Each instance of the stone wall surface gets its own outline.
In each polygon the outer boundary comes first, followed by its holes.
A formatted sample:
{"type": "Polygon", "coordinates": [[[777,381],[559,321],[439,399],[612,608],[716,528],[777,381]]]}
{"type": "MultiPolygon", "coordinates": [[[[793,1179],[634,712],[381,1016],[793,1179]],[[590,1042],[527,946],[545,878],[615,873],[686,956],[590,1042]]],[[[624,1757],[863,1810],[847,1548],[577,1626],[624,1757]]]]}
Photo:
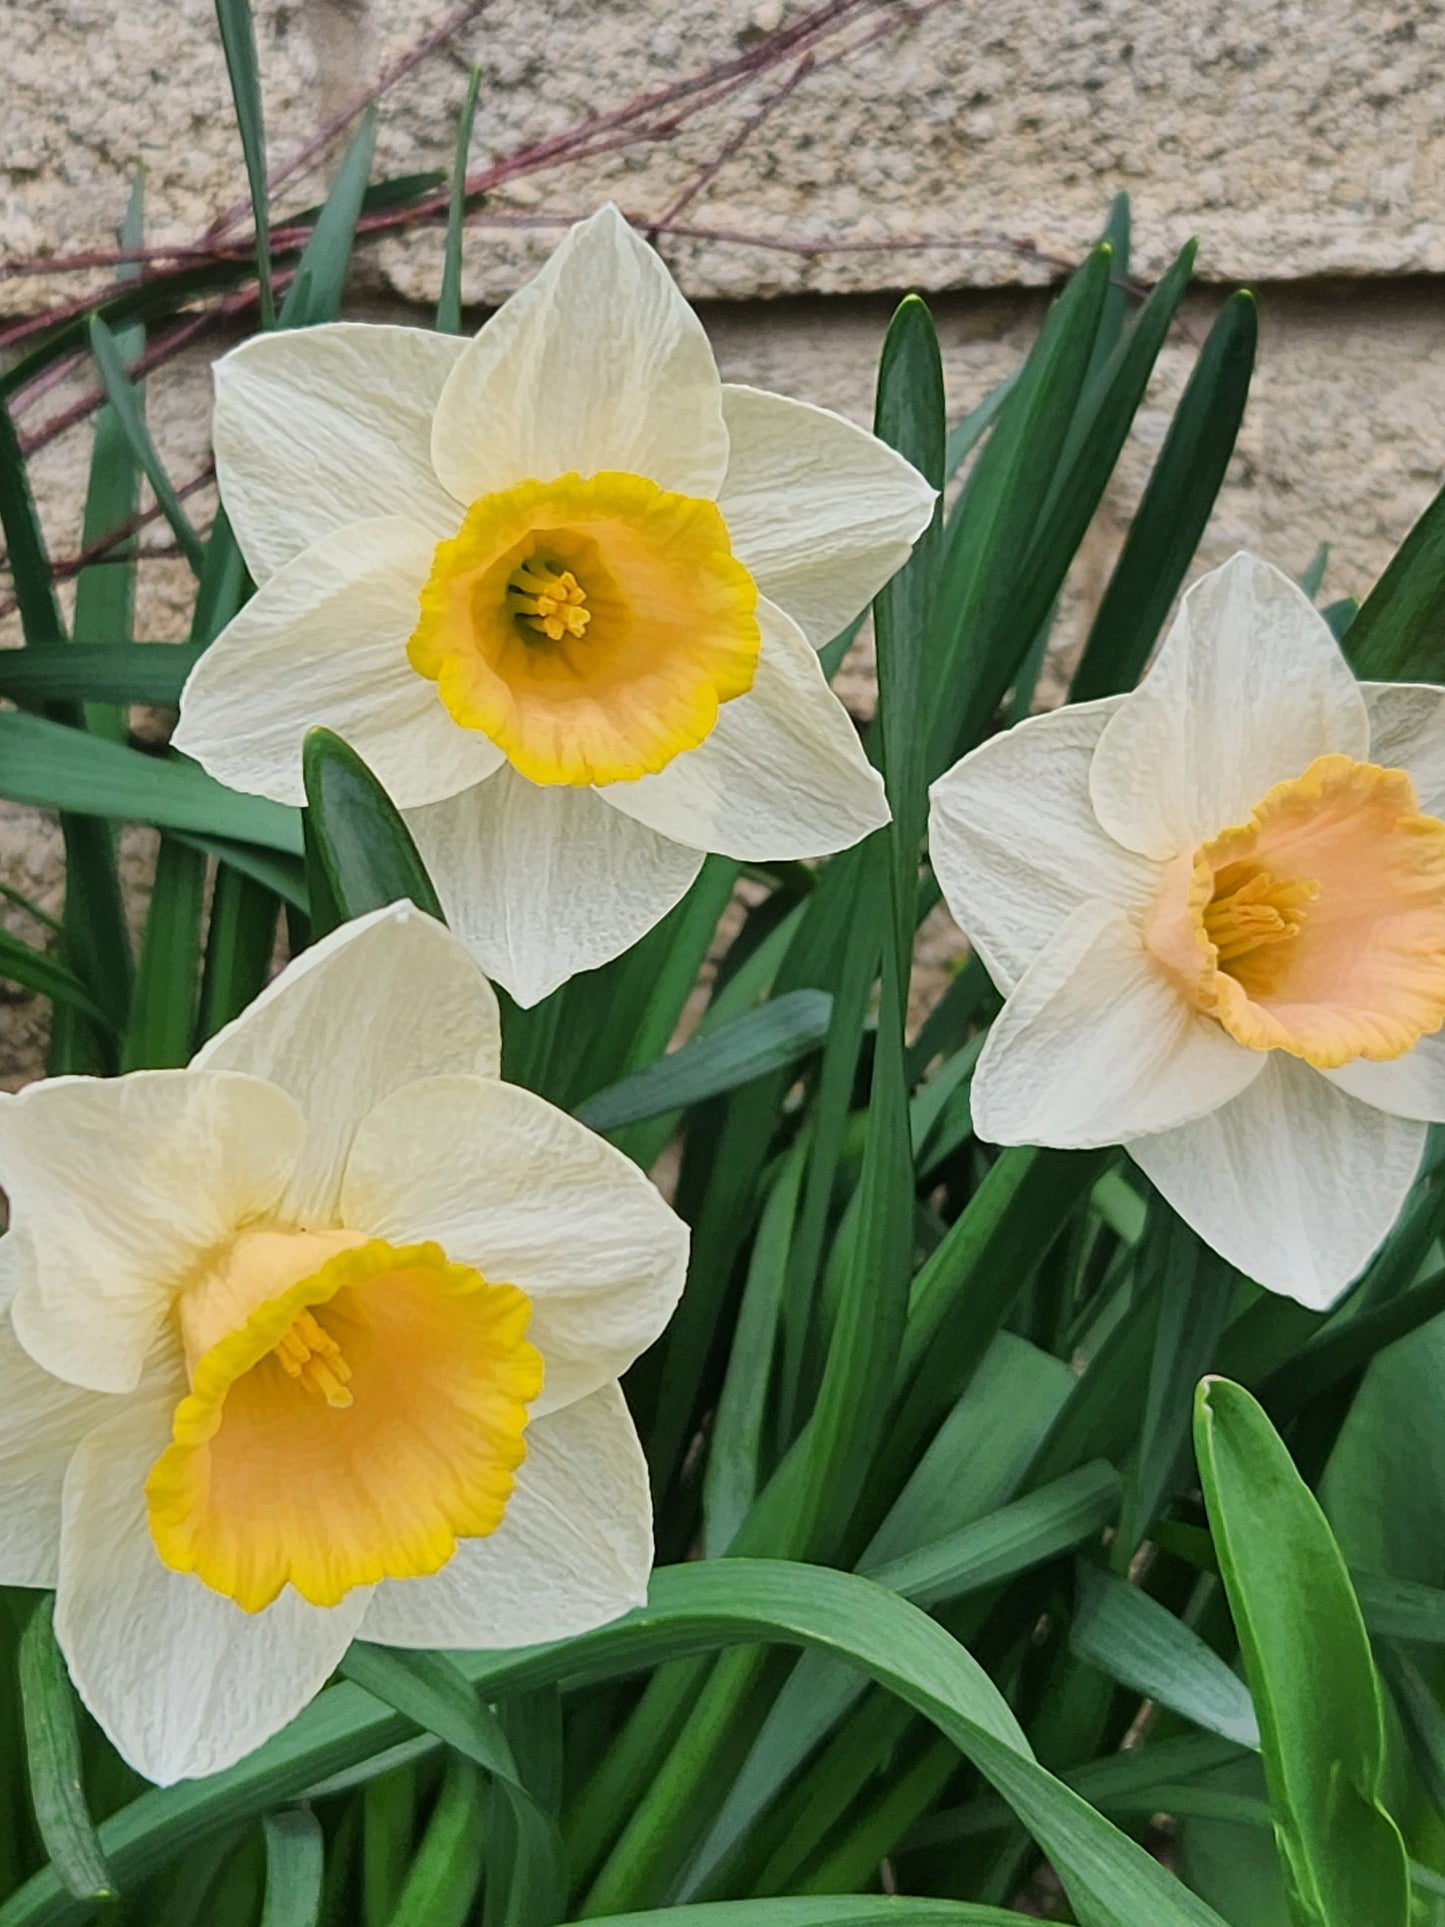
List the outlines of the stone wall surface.
{"type": "MultiPolygon", "coordinates": [[[[1445,4],[1296,6],[1291,0],[1068,0],[1056,5],[859,2],[849,24],[660,238],[711,331],[723,372],[870,420],[877,357],[895,289],[913,282],[932,292],[954,419],[1017,365],[1037,332],[1053,281],[1097,233],[1112,193],[1127,187],[1134,201],[1135,271],[1145,281],[1195,232],[1204,282],[1187,300],[1059,611],[1054,675],[1080,641],[1223,288],[1247,278],[1260,294],[1260,356],[1244,430],[1198,561],[1205,568],[1245,545],[1298,573],[1323,540],[1333,545],[1326,593],[1363,595],[1442,480],[1445,452],[1445,93],[1445,4]],[[920,240],[930,247],[788,253],[797,242],[920,240]],[[677,225],[786,243],[776,249],[677,234],[677,225]],[[825,66],[831,53],[895,23],[898,29],[825,66]]],[[[246,191],[210,0],[0,0],[9,65],[0,83],[0,264],[110,247],[137,161],[145,165],[149,236],[171,245],[193,238],[246,191]]],[[[385,96],[378,124],[377,175],[445,166],[471,59],[486,70],[471,166],[475,169],[708,65],[745,57],[810,10],[778,0],[493,0],[385,96]]],[[[664,139],[506,181],[467,244],[463,290],[471,304],[501,299],[556,237],[555,221],[611,195],[631,214],[657,221],[797,67],[796,58],[664,139]]],[[[444,0],[255,0],[272,154],[282,160],[448,14],[444,0]]],[[[200,340],[147,382],[149,425],[172,477],[185,482],[206,462],[210,361],[236,333],[200,340]]],[[[347,312],[426,325],[436,293],[441,238],[433,231],[373,241],[361,255],[347,312]]],[[[39,449],[32,476],[55,555],[78,549],[91,430],[85,421],[39,449]]],[[[184,633],[192,585],[158,523],[144,532],[135,633],[164,640],[184,633]]],[[[0,804],[0,881],[58,904],[58,834],[39,814],[0,804]]],[[[44,1039],[44,1005],[0,991],[0,1084],[33,1075],[44,1039]]],[[[0,313],[21,319],[97,284],[95,273],[0,276],[0,313]]],[[[29,435],[86,394],[83,368],[20,411],[29,435]]],[[[873,703],[866,644],[843,671],[841,692],[860,717],[873,703]]],[[[125,868],[140,909],[150,839],[128,832],[125,868]]],[[[287,184],[283,208],[318,199],[325,165],[287,184]]],[[[928,933],[924,954],[939,962],[957,940],[944,924],[928,933]]],[[[214,505],[203,488],[187,504],[202,524],[214,505]]],[[[0,614],[0,642],[18,641],[14,614],[0,614]]]]}
{"type": "MultiPolygon", "coordinates": [[[[1147,273],[1198,232],[1202,273],[1222,280],[1445,271],[1445,4],[1436,0],[1080,0],[866,0],[687,212],[692,224],[786,242],[933,242],[903,255],[875,249],[807,258],[728,242],[672,244],[692,292],[736,298],[809,288],[844,293],[914,282],[935,288],[1047,279],[1096,232],[1102,206],[1120,185],[1134,192],[1147,273]]],[[[137,162],[147,167],[153,234],[170,242],[194,236],[245,190],[210,0],[3,0],[5,126],[0,141],[0,254],[10,260],[107,245],[137,162]]],[[[472,153],[475,168],[757,47],[767,32],[797,24],[817,6],[790,0],[492,0],[387,95],[377,153],[387,173],[448,165],[469,61],[480,61],[486,80],[472,153]]],[[[449,15],[439,0],[255,0],[272,153],[284,160],[333,112],[449,15]]],[[[635,214],[658,218],[797,66],[786,62],[665,139],[603,153],[555,174],[530,174],[501,189],[497,215],[579,211],[610,194],[635,214]]],[[[383,248],[383,270],[397,293],[434,295],[440,246],[434,234],[383,248]]],[[[468,298],[497,299],[526,267],[526,245],[513,233],[471,261],[468,298]]],[[[290,205],[311,199],[315,176],[298,178],[290,205]]],[[[12,281],[4,298],[13,310],[32,297],[12,281]]]]}

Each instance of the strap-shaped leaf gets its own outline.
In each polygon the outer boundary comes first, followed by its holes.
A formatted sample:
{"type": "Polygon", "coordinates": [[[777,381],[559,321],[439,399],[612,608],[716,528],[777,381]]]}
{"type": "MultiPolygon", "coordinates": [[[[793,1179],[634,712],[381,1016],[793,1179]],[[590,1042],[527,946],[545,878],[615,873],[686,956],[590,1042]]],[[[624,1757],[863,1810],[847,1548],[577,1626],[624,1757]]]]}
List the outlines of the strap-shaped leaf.
{"type": "Polygon", "coordinates": [[[645,1913],[596,1917],[592,1927],[1018,1927],[1022,1917],[1015,1912],[962,1902],[897,1896],[835,1895],[822,1897],[789,1897],[705,1903],[657,1909],[645,1913]]]}
{"type": "Polygon", "coordinates": [[[255,247],[263,327],[270,327],[274,319],[269,231],[269,202],[263,112],[254,24],[250,0],[215,0],[217,18],[232,90],[234,109],[241,140],[255,227],[255,247]]]}
{"type": "Polygon", "coordinates": [[[476,64],[471,70],[468,86],[458,123],[454,164],[450,184],[442,279],[438,301],[436,327],[439,332],[456,335],[462,332],[461,301],[461,282],[464,218],[466,210],[466,172],[482,72],[476,64]]]}
{"type": "Polygon", "coordinates": [[[1242,291],[1229,298],[1213,326],[1191,374],[1090,631],[1070,690],[1070,700],[1083,701],[1129,689],[1138,680],[1191,562],[1218,493],[1233,449],[1247,400],[1257,340],[1257,312],[1252,296],[1242,291]]]}
{"type": "Polygon", "coordinates": [[[235,793],[209,777],[199,766],[175,756],[153,756],[125,745],[100,739],[43,718],[16,712],[0,712],[0,794],[12,800],[79,814],[152,823],[158,827],[232,838],[296,856],[302,851],[298,812],[263,798],[235,793]]]}
{"type": "Polygon", "coordinates": [[[574,1113],[593,1129],[606,1132],[643,1119],[679,1111],[797,1061],[815,1048],[827,1032],[833,1001],[825,992],[804,990],[787,993],[737,1017],[582,1103],[574,1113]]]}
{"type": "Polygon", "coordinates": [[[1070,1628],[1070,1643],[1075,1653],[1133,1690],[1158,1701],[1207,1731],[1257,1750],[1260,1737],[1248,1689],[1203,1640],[1151,1596],[1095,1567],[1081,1570],[1079,1607],[1070,1628]]]}
{"type": "Polygon", "coordinates": [[[7,649],[0,656],[0,694],[20,703],[47,701],[88,701],[92,703],[152,703],[172,707],[181,699],[181,688],[200,658],[200,649],[184,642],[75,642],[65,649],[7,649]]]}
{"type": "Polygon", "coordinates": [[[117,340],[100,314],[92,316],[88,330],[91,352],[110,407],[129,444],[133,458],[147,479],[160,509],[193,571],[199,576],[205,560],[205,545],[190,521],[149,434],[136,390],[131,381],[117,340]]]}
{"type": "Polygon", "coordinates": [[[53,1596],[44,1594],[36,1604],[20,1637],[18,1663],[32,1811],[59,1881],[67,1893],[83,1901],[108,1898],[117,1891],[85,1802],[75,1694],[53,1632],[53,1596]]]}
{"type": "Polygon", "coordinates": [[[108,1020],[73,972],[51,955],[36,950],[7,931],[0,929],[0,977],[50,998],[55,1003],[68,1006],[91,1021],[103,1026],[108,1020]]]}
{"type": "Polygon", "coordinates": [[[265,1900],[259,1927],[317,1927],[322,1905],[324,1870],[324,1842],[320,1824],[309,1811],[294,1809],[267,1816],[264,1825],[266,1860],[265,1900]]]}
{"type": "Polygon", "coordinates": [[[526,1898],[529,1927],[544,1927],[561,1916],[566,1902],[561,1847],[555,1823],[544,1813],[520,1775],[510,1744],[496,1716],[481,1702],[473,1685],[450,1658],[439,1653],[393,1651],[358,1643],[352,1648],[342,1669],[347,1676],[446,1742],[453,1750],[491,1775],[507,1804],[516,1835],[516,1861],[530,1891],[526,1898]]]}
{"type": "Polygon", "coordinates": [[[309,823],[320,865],[341,916],[351,918],[407,898],[432,917],[443,920],[441,906],[414,841],[395,804],[357,752],[331,731],[320,727],[308,732],[303,749],[303,774],[309,808],[309,823]]]}
{"type": "Polygon", "coordinates": [[[1257,1713],[1276,1836],[1292,1912],[1300,1927],[1406,1927],[1409,1879],[1404,1844],[1382,1798],[1385,1750],[1381,1693],[1363,1622],[1341,1554],[1321,1510],[1256,1400],[1229,1380],[1207,1379],[1196,1402],[1195,1441],[1210,1523],[1257,1713]]]}
{"type": "Polygon", "coordinates": [[[1362,605],[1352,615],[1344,632],[1346,652],[1360,677],[1384,680],[1440,680],[1445,677],[1445,536],[1445,493],[1443,489],[1424,511],[1362,605]]]}
{"type": "MultiPolygon", "coordinates": [[[[655,1573],[647,1607],[591,1634],[547,1648],[457,1656],[461,1671],[491,1698],[545,1684],[607,1680],[676,1657],[761,1641],[820,1647],[850,1661],[929,1719],[975,1763],[1049,1854],[1063,1881],[1081,1927],[1222,1927],[1218,1917],[1137,1845],[1033,1759],[1006,1704],[970,1655],[927,1615],[867,1580],[832,1569],[727,1559],[666,1569],[655,1573]]],[[[327,1690],[281,1734],[224,1774],[146,1793],[104,1822],[99,1834],[118,1880],[131,1883],[182,1855],[195,1843],[298,1795],[313,1783],[408,1737],[410,1722],[349,1682],[327,1690]]],[[[0,1927],[67,1927],[85,1917],[49,1868],[26,1883],[0,1911],[0,1927]]]]}

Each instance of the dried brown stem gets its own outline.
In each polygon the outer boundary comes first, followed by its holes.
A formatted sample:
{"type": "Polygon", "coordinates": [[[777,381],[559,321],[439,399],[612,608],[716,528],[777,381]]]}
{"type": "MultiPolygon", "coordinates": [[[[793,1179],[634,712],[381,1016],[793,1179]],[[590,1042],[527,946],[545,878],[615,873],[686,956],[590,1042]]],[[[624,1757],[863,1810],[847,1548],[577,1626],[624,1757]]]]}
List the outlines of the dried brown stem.
{"type": "MultiPolygon", "coordinates": [[[[325,125],[280,167],[268,171],[268,198],[273,198],[279,187],[304,167],[379,98],[482,11],[487,0],[463,0],[464,3],[381,74],[378,80],[325,125]]],[[[239,200],[213,221],[205,231],[205,238],[221,235],[250,212],[250,199],[239,200]]]]}
{"type": "Polygon", "coordinates": [[[649,238],[653,239],[701,196],[775,110],[815,67],[814,55],[806,52],[786,80],[765,98],[712,159],[694,177],[657,220],[649,226],[649,238]]]}
{"type": "MultiPolygon", "coordinates": [[[[180,554],[179,548],[173,545],[159,545],[153,548],[137,549],[134,556],[117,557],[112,552],[121,544],[159,517],[163,511],[153,503],[128,517],[73,556],[51,559],[51,572],[56,580],[69,579],[93,564],[117,561],[151,559],[180,554]]],[[[184,500],[214,480],[215,462],[208,460],[201,470],[175,491],[184,500]]],[[[19,604],[12,598],[0,603],[0,621],[13,614],[19,604]]],[[[7,565],[9,557],[0,551],[0,568],[7,565]]]]}

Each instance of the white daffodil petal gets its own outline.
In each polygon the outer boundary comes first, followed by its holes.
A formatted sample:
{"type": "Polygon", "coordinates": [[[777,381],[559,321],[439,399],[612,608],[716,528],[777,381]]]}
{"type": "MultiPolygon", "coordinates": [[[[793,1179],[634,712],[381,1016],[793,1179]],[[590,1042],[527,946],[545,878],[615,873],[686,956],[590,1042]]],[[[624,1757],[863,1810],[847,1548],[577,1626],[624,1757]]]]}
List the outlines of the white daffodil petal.
{"type": "Polygon", "coordinates": [[[853,845],[890,819],[881,778],[868,762],[848,714],[828,686],[815,652],[794,622],[771,602],[760,598],[757,612],[764,642],[752,690],[722,705],[715,728],[698,748],[678,754],[659,774],[608,785],[596,793],[609,804],[664,836],[736,858],[762,860],[828,854],[853,845]]]}
{"type": "MultiPolygon", "coordinates": [[[[59,1573],[63,1480],[71,1459],[82,1438],[117,1414],[122,1402],[112,1395],[80,1389],[54,1377],[35,1362],[18,1342],[8,1317],[0,1316],[0,1584],[54,1589],[59,1573]]],[[[179,1349],[163,1342],[152,1352],[138,1396],[152,1396],[164,1390],[174,1404],[188,1389],[179,1349]]]]}
{"type": "Polygon", "coordinates": [[[500,1075],[500,1017],[495,994],[466,948],[443,926],[405,902],[345,924],[302,953],[243,1013],[202,1047],[192,1067],[249,1072],[289,1091],[307,1117],[307,1139],[283,1200],[282,1214],[299,1223],[327,1223],[335,1213],[345,1163],[357,1125],[389,1092],[415,1079],[455,1072],[493,1079],[500,1075]]]}
{"type": "Polygon", "coordinates": [[[488,321],[458,360],[438,403],[432,443],[435,471],[448,491],[465,503],[533,477],[546,481],[570,472],[623,471],[647,477],[669,491],[713,500],[726,472],[728,443],[715,364],[705,333],[660,259],[610,205],[571,229],[541,271],[488,321]]]}
{"type": "Polygon", "coordinates": [[[1110,719],[1099,741],[1091,768],[1091,796],[1102,827],[1125,847],[1164,861],[1249,818],[1251,809],[1275,783],[1297,777],[1316,757],[1333,752],[1364,760],[1369,750],[1369,725],[1362,694],[1327,624],[1289,577],[1256,557],[1240,553],[1188,590],[1153,668],[1110,719]]]}
{"type": "Polygon", "coordinates": [[[931,518],[937,494],[911,464],[875,436],[833,412],[745,386],[724,383],[721,403],[730,441],[728,468],[719,499],[736,555],[750,571],[762,593],[783,607],[816,648],[837,636],[902,565],[931,518]]]}
{"type": "Polygon", "coordinates": [[[384,1098],[358,1129],[342,1187],[342,1221],[400,1245],[434,1238],[453,1260],[473,1266],[490,1281],[517,1285],[533,1303],[528,1338],[543,1354],[545,1377],[535,1416],[563,1407],[616,1379],[663,1330],[681,1294],[688,1256],[688,1230],[631,1160],[565,1114],[522,1088],[475,1078],[439,1077],[408,1085],[384,1098]]]}
{"type": "Polygon", "coordinates": [[[645,1460],[619,1386],[611,1385],[527,1427],[527,1454],[501,1526],[490,1536],[462,1541],[450,1563],[428,1578],[381,1582],[373,1594],[360,1635],[379,1644],[413,1648],[502,1649],[576,1636],[645,1603],[652,1558],[651,1504],[645,1460]]]}
{"type": "Polygon", "coordinates": [[[1126,1149],[1177,1212],[1221,1255],[1260,1284],[1320,1311],[1333,1304],[1385,1239],[1413,1183],[1425,1141],[1426,1127],[1353,1100],[1301,1060],[1274,1050],[1260,1076],[1227,1106],[1176,1129],[1128,1143],[1126,1149]]]}
{"type": "Polygon", "coordinates": [[[929,838],[931,861],[950,911],[1000,988],[1008,992],[1071,911],[1092,898],[1141,913],[1159,888],[1159,867],[1116,843],[1099,825],[1089,797],[1089,766],[1100,734],[1125,698],[1111,697],[1034,717],[978,746],[930,787],[929,838]]]}
{"type": "Polygon", "coordinates": [[[439,700],[435,683],[416,674],[407,658],[407,642],[419,618],[419,592],[431,566],[434,541],[419,524],[399,517],[353,524],[324,536],[271,577],[208,649],[184,684],[173,744],[230,787],[295,805],[305,801],[301,748],[308,729],[321,724],[333,730],[359,752],[400,805],[428,803],[477,783],[501,763],[501,753],[485,736],[457,725],[439,700]]]}
{"type": "Polygon", "coordinates": [[[1422,1037],[1409,1052],[1393,1060],[1377,1061],[1360,1057],[1341,1067],[1322,1073],[1331,1083],[1355,1099],[1400,1117],[1429,1121],[1445,1121],[1445,1035],[1438,1033],[1422,1037]]]}
{"type": "Polygon", "coordinates": [[[250,572],[260,584],[308,546],[348,523],[384,516],[407,516],[428,530],[433,543],[455,534],[463,510],[438,483],[430,456],[432,418],[445,382],[467,344],[456,337],[410,326],[337,323],[258,335],[227,354],[214,367],[216,394],[213,437],[221,495],[250,572]]]}
{"type": "Polygon", "coordinates": [[[332,1610],[311,1607],[287,1587],[271,1607],[251,1615],[194,1577],[167,1569],[158,1556],[148,1528],[144,1489],[149,1470],[169,1439],[171,1410],[164,1400],[135,1404],[91,1433],[77,1447],[66,1480],[55,1632],[78,1692],[124,1759],[158,1785],[223,1770],[279,1731],[306,1705],[336,1667],[368,1608],[369,1590],[361,1587],[332,1610]]]}
{"type": "Polygon", "coordinates": [[[1361,685],[1370,721],[1369,761],[1385,767],[1404,768],[1414,781],[1422,812],[1445,817],[1445,688],[1427,684],[1365,682],[1361,685]]]}
{"type": "Polygon", "coordinates": [[[472,791],[405,814],[451,926],[493,979],[503,984],[521,1006],[530,1007],[577,972],[597,967],[629,948],[686,893],[701,866],[704,852],[658,835],[607,804],[595,789],[534,785],[507,766],[472,791]]]}
{"type": "Polygon", "coordinates": [[[1264,1057],[1237,1044],[1214,1022],[1188,1004],[1144,947],[1138,929],[1113,905],[1090,901],[1072,912],[1019,982],[994,1025],[974,1073],[971,1097],[973,1122],[979,1137],[998,1144],[1035,1143],[1067,1148],[1103,1146],[1203,1115],[1233,1097],[1260,1073],[1264,1057]]]}
{"type": "Polygon", "coordinates": [[[241,1225],[274,1211],[301,1149],[307,1122],[288,1093],[254,1076],[187,1070],[142,1071],[112,1079],[60,1078],[31,1085],[16,1096],[0,1098],[0,1178],[10,1199],[13,1230],[0,1243],[0,1300],[8,1296],[16,1334],[38,1363],[74,1384],[105,1392],[133,1392],[168,1308],[199,1257],[241,1225]]]}

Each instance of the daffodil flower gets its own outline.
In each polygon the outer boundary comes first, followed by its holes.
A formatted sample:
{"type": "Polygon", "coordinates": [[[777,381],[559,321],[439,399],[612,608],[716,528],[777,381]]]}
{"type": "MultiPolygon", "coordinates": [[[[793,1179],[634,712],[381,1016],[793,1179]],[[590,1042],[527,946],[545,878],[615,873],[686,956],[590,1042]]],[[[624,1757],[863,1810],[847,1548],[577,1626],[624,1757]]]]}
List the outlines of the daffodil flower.
{"type": "Polygon", "coordinates": [[[1042,715],[984,744],[933,785],[931,856],[950,909],[1008,999],[979,1060],[972,1090],[974,1125],[987,1141],[1085,1147],[1122,1142],[1152,1183],[1209,1244],[1261,1284],[1323,1309],[1358,1273],[1389,1231],[1419,1166],[1428,1122],[1445,1118],[1445,792],[1445,691],[1432,686],[1357,682],[1324,620],[1285,575],[1242,554],[1192,587],[1153,667],[1135,692],[1042,715]]]}
{"type": "Polygon", "coordinates": [[[175,743],[231,787],[300,803],[302,738],[311,725],[329,725],[362,753],[408,818],[452,924],[489,972],[525,1004],[626,949],[683,896],[709,850],[747,860],[822,855],[852,845],[888,819],[882,788],[815,657],[898,568],[932,513],[933,491],[907,462],[872,436],[830,412],[720,381],[704,331],[658,258],[610,206],[572,230],[541,272],[468,340],[397,326],[340,324],[258,337],[218,363],[214,439],[221,496],[259,592],[204,656],[185,688],[175,743]]]}
{"type": "Polygon", "coordinates": [[[0,1583],[56,1589],[56,1633],[78,1690],[124,1757],[158,1783],[221,1769],[279,1730],[326,1680],[354,1636],[401,1647],[505,1647],[576,1634],[643,1601],[652,1555],[647,1471],[617,1377],[664,1326],[682,1286],[687,1232],[649,1183],[622,1155],[539,1098],[499,1081],[497,1002],[473,959],[440,925],[401,905],[346,926],[304,954],[184,1069],[54,1079],[0,1100],[0,1172],[12,1209],[0,1266],[0,1583]]]}

